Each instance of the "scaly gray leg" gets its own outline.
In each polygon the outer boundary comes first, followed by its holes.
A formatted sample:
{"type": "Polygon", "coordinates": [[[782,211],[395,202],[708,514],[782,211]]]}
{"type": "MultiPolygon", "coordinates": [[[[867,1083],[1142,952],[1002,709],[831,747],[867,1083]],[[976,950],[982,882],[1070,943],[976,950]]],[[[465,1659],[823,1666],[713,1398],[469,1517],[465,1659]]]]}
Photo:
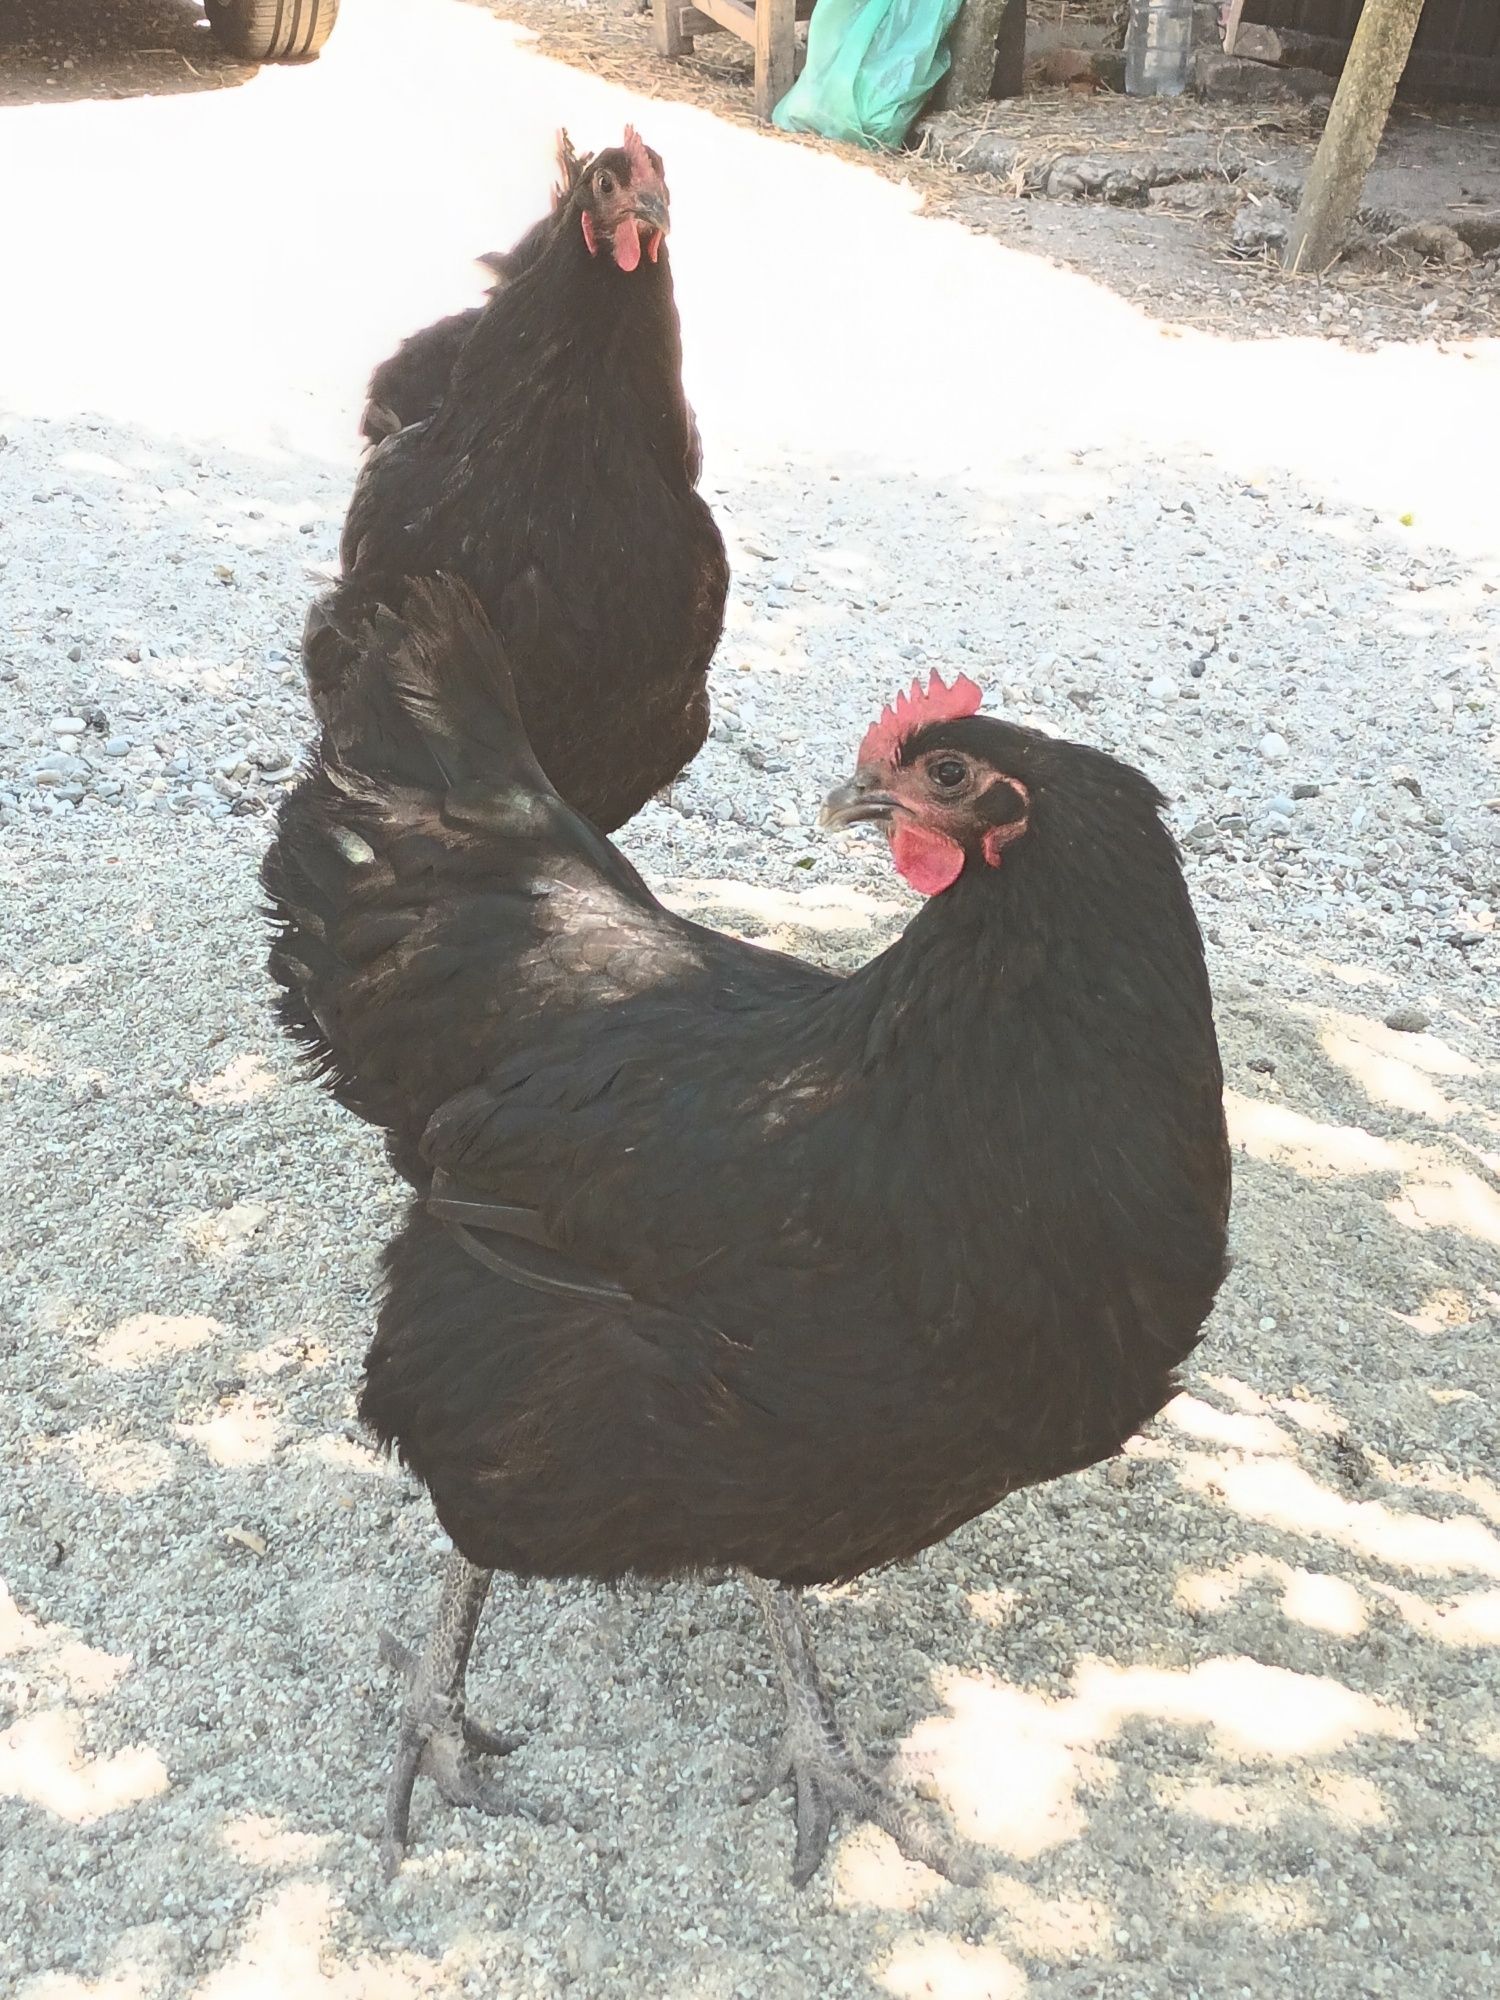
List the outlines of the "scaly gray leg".
{"type": "Polygon", "coordinates": [[[381,1659],[404,1674],[407,1686],[397,1750],[386,1799],[382,1855],[387,1880],[399,1870],[407,1842],[412,1793],[417,1775],[431,1776],[446,1801],[496,1814],[519,1810],[475,1765],[477,1755],[505,1755],[517,1747],[520,1739],[500,1735],[466,1717],[464,1685],[467,1663],[493,1573],[468,1564],[455,1550],[446,1560],[437,1614],[421,1657],[388,1634],[381,1634],[381,1659]]]}
{"type": "Polygon", "coordinates": [[[985,1872],[959,1851],[950,1837],[934,1832],[913,1809],[895,1798],[864,1765],[843,1734],[832,1703],[820,1680],[799,1595],[749,1574],[746,1582],[763,1613],[781,1676],[786,1708],[785,1728],[760,1781],[744,1795],[743,1803],[758,1801],[790,1779],[794,1787],[797,1836],[792,1880],[799,1889],[810,1880],[825,1856],[835,1812],[845,1811],[886,1831],[906,1858],[926,1865],[958,1884],[973,1885],[985,1872]]]}

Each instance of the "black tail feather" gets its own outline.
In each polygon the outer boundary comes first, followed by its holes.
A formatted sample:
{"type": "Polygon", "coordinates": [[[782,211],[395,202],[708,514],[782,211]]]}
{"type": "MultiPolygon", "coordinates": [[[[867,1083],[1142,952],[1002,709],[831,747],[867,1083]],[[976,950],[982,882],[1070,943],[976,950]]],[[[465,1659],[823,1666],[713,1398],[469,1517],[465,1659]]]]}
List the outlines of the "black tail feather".
{"type": "Polygon", "coordinates": [[[492,790],[513,801],[517,792],[555,798],[525,735],[506,658],[478,602],[464,585],[449,577],[411,578],[366,577],[357,571],[314,603],[304,634],[304,657],[312,700],[322,726],[323,772],[341,789],[378,790],[392,786],[468,795],[492,790]]]}

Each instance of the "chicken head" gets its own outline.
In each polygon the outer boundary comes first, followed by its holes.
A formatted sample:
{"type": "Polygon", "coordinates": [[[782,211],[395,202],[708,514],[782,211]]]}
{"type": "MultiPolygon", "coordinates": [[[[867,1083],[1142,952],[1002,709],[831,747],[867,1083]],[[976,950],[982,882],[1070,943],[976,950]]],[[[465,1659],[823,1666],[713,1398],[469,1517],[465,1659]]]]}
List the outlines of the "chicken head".
{"type": "Polygon", "coordinates": [[[644,258],[655,264],[669,228],[669,199],[660,155],[645,145],[633,127],[626,127],[623,145],[599,153],[580,166],[572,192],[584,240],[591,256],[607,250],[622,273],[634,272],[644,258]]]}
{"type": "Polygon", "coordinates": [[[999,867],[1004,849],[1027,832],[1031,800],[1028,784],[993,760],[1005,757],[1004,726],[975,716],[983,695],[976,684],[961,674],[950,687],[934,671],[925,690],[919,681],[889,704],[863,739],[854,778],[827,795],[820,818],[823,825],[846,826],[868,821],[884,823],[897,872],[921,895],[935,895],[952,886],[972,857],[984,866],[999,867]]]}

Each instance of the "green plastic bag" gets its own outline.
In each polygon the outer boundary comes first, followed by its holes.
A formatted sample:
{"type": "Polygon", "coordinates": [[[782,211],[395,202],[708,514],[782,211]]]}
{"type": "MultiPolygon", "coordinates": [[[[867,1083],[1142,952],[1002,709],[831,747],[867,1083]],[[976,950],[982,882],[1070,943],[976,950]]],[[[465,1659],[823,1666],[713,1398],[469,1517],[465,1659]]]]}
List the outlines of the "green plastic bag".
{"type": "Polygon", "coordinates": [[[807,131],[873,148],[898,148],[929,93],[948,70],[951,60],[943,43],[963,0],[818,0],[809,24],[806,64],[800,77],[772,113],[774,124],[787,131],[807,131]]]}

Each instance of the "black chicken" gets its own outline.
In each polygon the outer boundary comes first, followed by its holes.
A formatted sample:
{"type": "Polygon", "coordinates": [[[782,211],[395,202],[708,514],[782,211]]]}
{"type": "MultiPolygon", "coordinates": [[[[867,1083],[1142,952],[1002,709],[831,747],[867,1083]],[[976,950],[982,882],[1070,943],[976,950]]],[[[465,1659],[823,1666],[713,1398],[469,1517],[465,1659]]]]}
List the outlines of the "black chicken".
{"type": "Polygon", "coordinates": [[[714,933],[665,911],[623,857],[548,786],[520,727],[504,659],[472,598],[442,579],[412,585],[401,616],[347,584],[342,617],[366,677],[390,688],[392,725],[376,746],[332,711],[323,749],[331,810],[320,830],[346,888],[315,997],[350,1102],[389,1133],[422,1193],[387,1253],[387,1290],[368,1361],[361,1415],[422,1481],[453,1544],[435,1630],[410,1679],[384,1831],[388,1865],[400,1863],[415,1776],[426,1770],[449,1800],[503,1809],[474,1753],[509,1746],[465,1717],[464,1669],[491,1574],[609,1579],[742,1567],[764,1612],[784,1684],[787,1721],[759,1792],[794,1781],[799,1884],[819,1865],[838,1809],[884,1826],[905,1853],[962,1878],[963,1856],[881,1786],[846,1741],[818,1677],[796,1590],[913,1556],[1014,1491],[1110,1455],[1174,1393],[1172,1370],[1196,1344],[1224,1271],[1229,1169],[1210,996],[1197,925],[1153,786],[1111,756],[979,715],[975,685],[914,687],[866,735],[852,781],[828,795],[826,821],[883,823],[898,870],[929,899],[896,944],[848,979],[714,933]]]}
{"type": "MultiPolygon", "coordinates": [[[[607,831],[621,824],[693,759],[708,729],[707,668],[722,626],[728,575],[721,536],[695,488],[701,461],[696,426],[681,389],[678,325],[665,240],[669,207],[660,158],[628,128],[623,147],[585,159],[562,133],[552,210],[508,252],[485,259],[498,278],[488,304],[416,334],[371,379],[366,430],[403,426],[368,452],[345,525],[344,556],[368,577],[382,571],[398,596],[405,576],[449,569],[471,585],[506,645],[527,730],[553,784],[577,809],[607,831]]],[[[345,897],[341,857],[316,836],[327,812],[326,779],[314,771],[284,798],[262,877],[278,921],[270,962],[282,1022],[327,1074],[337,1071],[310,992],[326,974],[324,933],[345,897]]],[[[303,663],[319,718],[337,706],[344,731],[363,731],[360,756],[372,755],[394,719],[390,691],[377,676],[367,683],[358,638],[346,630],[344,593],[336,589],[313,603],[303,638],[303,663]]]]}
{"type": "Polygon", "coordinates": [[[722,627],[728,575],[721,535],[696,487],[702,461],[696,428],[682,390],[680,335],[666,242],[669,201],[660,158],[629,128],[623,146],[580,160],[562,140],[562,179],[553,211],[508,255],[502,280],[466,329],[447,323],[427,358],[415,354],[405,387],[372,384],[372,398],[399,421],[407,409],[429,408],[366,453],[345,523],[342,560],[399,576],[453,572],[475,592],[511,660],[522,716],[549,779],[570,803],[607,831],[622,824],[693,759],[708,730],[707,669],[722,627]]]}
{"type": "MultiPolygon", "coordinates": [[[[360,426],[363,437],[373,444],[435,414],[447,391],[457,356],[483,313],[482,305],[448,315],[407,338],[372,374],[360,426]]],[[[558,133],[559,182],[555,185],[550,213],[531,227],[509,252],[485,252],[476,261],[491,274],[491,294],[526,269],[551,239],[558,211],[567,205],[588,162],[579,156],[565,131],[558,133]]]]}
{"type": "MultiPolygon", "coordinates": [[[[447,315],[402,341],[395,352],[372,371],[359,429],[367,444],[378,444],[409,425],[432,417],[448,390],[457,356],[485,310],[481,304],[447,315]]],[[[499,291],[508,275],[511,257],[521,255],[520,244],[515,251],[483,253],[475,262],[490,273],[489,294],[499,291]]],[[[550,218],[536,228],[549,227],[550,218]]]]}

